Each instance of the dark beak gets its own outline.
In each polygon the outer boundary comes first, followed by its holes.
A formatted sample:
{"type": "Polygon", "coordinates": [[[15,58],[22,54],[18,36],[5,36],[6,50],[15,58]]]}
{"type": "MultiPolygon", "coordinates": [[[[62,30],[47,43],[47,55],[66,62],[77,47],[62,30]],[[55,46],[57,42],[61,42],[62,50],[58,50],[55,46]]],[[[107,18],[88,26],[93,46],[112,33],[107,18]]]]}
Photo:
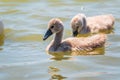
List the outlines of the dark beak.
{"type": "Polygon", "coordinates": [[[77,31],[73,31],[73,35],[75,38],[78,34],[78,31],[76,30],[77,31]]]}
{"type": "Polygon", "coordinates": [[[43,38],[43,40],[45,40],[50,36],[53,34],[51,30],[49,29],[48,29],[43,38]]]}

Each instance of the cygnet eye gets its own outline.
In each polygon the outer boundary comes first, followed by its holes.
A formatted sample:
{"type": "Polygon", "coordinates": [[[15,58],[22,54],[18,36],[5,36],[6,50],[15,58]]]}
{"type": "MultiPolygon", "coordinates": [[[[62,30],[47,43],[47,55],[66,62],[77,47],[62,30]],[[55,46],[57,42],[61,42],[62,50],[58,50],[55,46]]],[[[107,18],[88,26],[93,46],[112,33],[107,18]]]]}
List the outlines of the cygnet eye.
{"type": "Polygon", "coordinates": [[[51,26],[51,29],[55,27],[53,26],[51,26]]]}
{"type": "Polygon", "coordinates": [[[76,26],[76,29],[80,28],[78,27],[80,26],[76,26]]]}

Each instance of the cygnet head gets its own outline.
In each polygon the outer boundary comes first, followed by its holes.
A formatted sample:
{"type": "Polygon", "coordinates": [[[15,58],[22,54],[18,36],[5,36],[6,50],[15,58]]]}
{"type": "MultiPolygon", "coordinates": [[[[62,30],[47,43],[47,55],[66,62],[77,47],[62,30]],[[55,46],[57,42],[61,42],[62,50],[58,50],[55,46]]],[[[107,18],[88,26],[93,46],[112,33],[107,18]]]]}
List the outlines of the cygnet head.
{"type": "Polygon", "coordinates": [[[48,24],[48,28],[47,31],[44,36],[43,40],[45,40],[50,36],[55,33],[59,33],[59,32],[63,31],[63,24],[61,20],[57,18],[54,18],[50,20],[48,24]]]}
{"type": "Polygon", "coordinates": [[[86,16],[83,14],[77,14],[77,15],[73,17],[71,21],[72,33],[74,37],[78,35],[78,33],[80,33],[83,28],[86,27],[86,16]]]}

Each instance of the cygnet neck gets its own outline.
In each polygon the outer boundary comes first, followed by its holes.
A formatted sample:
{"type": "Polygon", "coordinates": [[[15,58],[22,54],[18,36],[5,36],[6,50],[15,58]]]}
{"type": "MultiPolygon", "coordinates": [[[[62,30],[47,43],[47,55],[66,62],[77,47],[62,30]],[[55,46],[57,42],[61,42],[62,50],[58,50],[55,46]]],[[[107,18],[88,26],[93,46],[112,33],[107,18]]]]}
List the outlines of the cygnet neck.
{"type": "Polygon", "coordinates": [[[54,50],[58,50],[57,49],[61,43],[62,42],[63,30],[59,31],[59,32],[55,34],[55,36],[53,40],[53,44],[54,50]]]}
{"type": "Polygon", "coordinates": [[[87,24],[86,17],[83,17],[82,20],[82,28],[80,32],[81,33],[83,34],[89,32],[89,27],[88,29],[87,24]]]}

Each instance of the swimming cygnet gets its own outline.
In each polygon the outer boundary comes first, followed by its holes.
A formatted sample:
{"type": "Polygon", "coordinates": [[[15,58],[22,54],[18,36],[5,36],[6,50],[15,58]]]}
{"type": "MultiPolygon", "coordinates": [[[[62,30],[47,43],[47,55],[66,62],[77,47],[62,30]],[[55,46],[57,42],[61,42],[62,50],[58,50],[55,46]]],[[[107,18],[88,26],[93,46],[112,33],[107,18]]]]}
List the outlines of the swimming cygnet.
{"type": "Polygon", "coordinates": [[[78,34],[85,35],[83,34],[95,33],[102,32],[103,33],[108,32],[108,33],[110,32],[108,31],[113,29],[114,21],[115,21],[114,17],[110,14],[105,15],[101,15],[90,17],[85,18],[87,17],[83,14],[78,14],[72,18],[71,23],[72,30],[73,36],[77,36],[78,34]]]}
{"type": "Polygon", "coordinates": [[[106,39],[106,35],[104,34],[99,34],[87,37],[83,37],[79,38],[75,37],[71,37],[64,40],[62,40],[63,32],[64,28],[63,24],[61,20],[57,18],[54,18],[50,20],[48,24],[48,28],[47,31],[44,36],[43,40],[45,40],[53,34],[55,34],[55,36],[51,42],[47,47],[46,49],[48,52],[57,53],[62,52],[77,51],[82,51],[80,50],[84,51],[83,50],[87,51],[91,51],[95,49],[95,48],[99,48],[104,46],[106,39]]]}

